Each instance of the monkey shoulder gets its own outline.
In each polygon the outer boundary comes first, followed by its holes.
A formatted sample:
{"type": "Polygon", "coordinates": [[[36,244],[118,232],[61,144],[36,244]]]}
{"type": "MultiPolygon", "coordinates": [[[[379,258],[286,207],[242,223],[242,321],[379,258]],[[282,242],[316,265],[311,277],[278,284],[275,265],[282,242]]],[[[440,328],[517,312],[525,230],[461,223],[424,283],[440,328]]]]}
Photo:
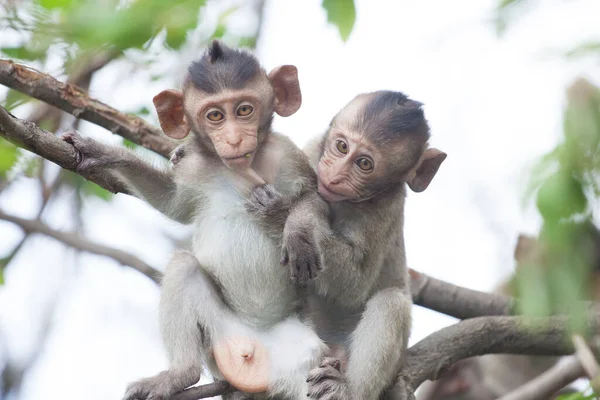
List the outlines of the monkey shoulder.
{"type": "Polygon", "coordinates": [[[217,176],[215,172],[219,169],[215,164],[215,160],[205,156],[197,151],[187,150],[186,146],[180,146],[182,150],[178,150],[182,155],[170,168],[175,179],[178,184],[197,184],[206,183],[217,176]]]}
{"type": "Polygon", "coordinates": [[[278,133],[273,133],[266,140],[262,148],[261,159],[259,162],[259,168],[268,178],[270,174],[271,181],[280,192],[289,195],[297,195],[308,190],[316,191],[316,176],[315,172],[311,167],[305,154],[294,144],[290,138],[278,133]]]}
{"type": "Polygon", "coordinates": [[[324,139],[325,135],[320,135],[313,138],[308,141],[302,150],[307,157],[311,166],[315,171],[320,158],[324,139]]]}

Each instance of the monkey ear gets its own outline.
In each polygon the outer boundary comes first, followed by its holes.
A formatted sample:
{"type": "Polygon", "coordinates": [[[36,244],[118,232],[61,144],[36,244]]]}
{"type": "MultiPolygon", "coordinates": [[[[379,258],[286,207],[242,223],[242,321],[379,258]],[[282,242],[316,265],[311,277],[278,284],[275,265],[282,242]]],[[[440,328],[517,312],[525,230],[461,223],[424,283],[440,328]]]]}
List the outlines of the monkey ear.
{"type": "Polygon", "coordinates": [[[170,137],[176,139],[183,139],[189,134],[190,128],[185,118],[183,104],[183,92],[176,90],[164,90],[153,98],[153,102],[156,109],[161,127],[165,134],[170,137]]]}
{"type": "Polygon", "coordinates": [[[410,188],[415,192],[423,192],[429,185],[442,163],[446,159],[447,154],[435,148],[430,148],[425,151],[419,165],[409,175],[407,182],[410,188]]]}
{"type": "Polygon", "coordinates": [[[302,99],[298,76],[297,68],[292,65],[285,65],[276,68],[271,71],[268,76],[275,93],[274,110],[278,115],[285,117],[292,115],[301,107],[302,99]]]}

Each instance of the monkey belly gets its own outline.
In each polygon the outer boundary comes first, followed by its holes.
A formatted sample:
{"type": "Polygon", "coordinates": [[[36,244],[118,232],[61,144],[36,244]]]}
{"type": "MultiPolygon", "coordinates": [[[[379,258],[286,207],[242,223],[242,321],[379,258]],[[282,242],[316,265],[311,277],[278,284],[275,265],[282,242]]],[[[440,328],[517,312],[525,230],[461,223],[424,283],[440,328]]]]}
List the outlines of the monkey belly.
{"type": "Polygon", "coordinates": [[[206,191],[212,195],[201,214],[196,219],[193,242],[193,251],[202,266],[213,278],[220,288],[224,299],[232,310],[245,322],[258,327],[269,327],[295,312],[296,300],[296,293],[291,283],[288,270],[280,265],[280,250],[273,239],[267,236],[262,229],[246,212],[243,205],[245,198],[228,183],[219,183],[211,190],[206,191]]]}
{"type": "Polygon", "coordinates": [[[246,327],[236,327],[232,325],[219,341],[213,347],[213,355],[220,374],[233,386],[244,392],[251,393],[268,392],[272,395],[277,394],[292,398],[304,397],[307,390],[306,380],[309,370],[317,365],[327,353],[327,347],[313,330],[296,317],[290,317],[268,329],[254,329],[246,327]]]}

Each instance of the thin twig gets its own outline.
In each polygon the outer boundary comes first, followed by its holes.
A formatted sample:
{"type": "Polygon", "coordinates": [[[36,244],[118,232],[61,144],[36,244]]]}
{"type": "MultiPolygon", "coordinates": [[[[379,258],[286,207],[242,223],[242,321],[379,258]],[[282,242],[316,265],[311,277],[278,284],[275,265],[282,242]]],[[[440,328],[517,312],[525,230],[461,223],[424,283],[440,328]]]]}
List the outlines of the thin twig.
{"type": "Polygon", "coordinates": [[[158,283],[160,281],[161,273],[137,257],[124,251],[96,243],[72,233],[60,231],[51,228],[39,220],[30,220],[17,217],[7,214],[0,210],[0,219],[11,222],[17,225],[27,233],[40,233],[53,238],[67,245],[81,250],[111,258],[123,265],[126,265],[131,267],[158,283]]]}
{"type": "Polygon", "coordinates": [[[535,378],[508,394],[498,400],[546,400],[563,388],[584,375],[584,370],[579,359],[575,356],[569,356],[535,378]]]}
{"type": "Polygon", "coordinates": [[[596,393],[600,392],[600,367],[593,353],[582,336],[576,334],[571,337],[575,348],[575,355],[581,364],[586,374],[590,380],[591,386],[596,393]]]}

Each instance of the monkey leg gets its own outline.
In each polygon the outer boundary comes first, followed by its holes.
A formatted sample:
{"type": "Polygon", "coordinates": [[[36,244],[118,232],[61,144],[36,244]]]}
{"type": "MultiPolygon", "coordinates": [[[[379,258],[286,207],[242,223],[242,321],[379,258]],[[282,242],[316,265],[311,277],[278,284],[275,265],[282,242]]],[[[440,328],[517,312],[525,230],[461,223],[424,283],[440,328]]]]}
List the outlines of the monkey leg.
{"type": "Polygon", "coordinates": [[[410,331],[410,316],[412,303],[409,296],[397,288],[388,288],[377,293],[368,301],[359,323],[350,336],[348,363],[345,371],[341,370],[339,361],[331,357],[325,358],[319,366],[311,370],[308,376],[309,386],[308,394],[311,399],[324,400],[375,400],[381,397],[387,399],[398,398],[397,394],[384,394],[385,389],[391,387],[397,374],[403,353],[406,348],[410,331]]]}
{"type": "Polygon", "coordinates": [[[407,347],[411,324],[411,310],[412,302],[409,294],[398,288],[389,288],[376,293],[367,303],[361,319],[350,338],[350,350],[348,366],[345,374],[353,399],[373,400],[378,398],[383,391],[392,384],[398,372],[402,357],[407,347]]]}
{"type": "Polygon", "coordinates": [[[215,376],[220,374],[231,384],[239,390],[252,393],[267,391],[269,382],[269,358],[266,350],[257,339],[257,334],[242,322],[224,302],[214,281],[203,269],[195,256],[189,252],[177,251],[168,266],[163,281],[163,289],[161,297],[161,325],[163,332],[163,337],[172,365],[200,365],[204,359],[215,376]]]}

